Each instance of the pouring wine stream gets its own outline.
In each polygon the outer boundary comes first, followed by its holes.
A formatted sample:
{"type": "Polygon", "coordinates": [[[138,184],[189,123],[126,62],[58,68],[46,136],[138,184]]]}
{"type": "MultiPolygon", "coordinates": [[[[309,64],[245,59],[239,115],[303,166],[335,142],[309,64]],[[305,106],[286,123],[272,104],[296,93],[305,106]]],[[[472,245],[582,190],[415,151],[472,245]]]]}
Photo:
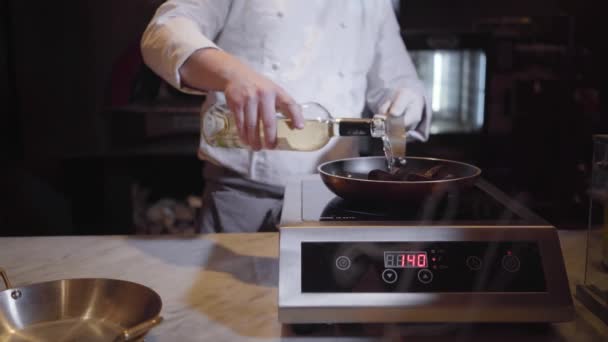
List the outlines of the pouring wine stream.
{"type": "Polygon", "coordinates": [[[407,133],[402,116],[397,116],[387,115],[385,120],[386,124],[386,134],[382,137],[383,145],[383,149],[387,162],[388,171],[392,173],[396,167],[403,167],[406,163],[406,145],[407,133]]]}

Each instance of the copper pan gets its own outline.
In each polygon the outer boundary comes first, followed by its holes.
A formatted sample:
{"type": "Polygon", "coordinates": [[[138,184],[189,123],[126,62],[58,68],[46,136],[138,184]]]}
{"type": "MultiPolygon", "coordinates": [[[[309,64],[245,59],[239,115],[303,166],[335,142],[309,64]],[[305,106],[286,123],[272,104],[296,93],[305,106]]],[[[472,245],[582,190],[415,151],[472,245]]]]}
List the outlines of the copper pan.
{"type": "Polygon", "coordinates": [[[422,200],[434,192],[441,192],[456,189],[460,190],[472,186],[481,173],[480,169],[472,165],[455,161],[431,158],[411,157],[406,158],[405,166],[410,172],[421,173],[439,164],[446,166],[441,170],[446,174],[452,174],[452,178],[444,180],[422,181],[390,181],[368,180],[367,176],[370,171],[376,169],[387,170],[386,159],[382,157],[360,157],[330,161],[319,166],[318,170],[325,185],[337,195],[347,200],[366,201],[417,201],[422,200]]]}

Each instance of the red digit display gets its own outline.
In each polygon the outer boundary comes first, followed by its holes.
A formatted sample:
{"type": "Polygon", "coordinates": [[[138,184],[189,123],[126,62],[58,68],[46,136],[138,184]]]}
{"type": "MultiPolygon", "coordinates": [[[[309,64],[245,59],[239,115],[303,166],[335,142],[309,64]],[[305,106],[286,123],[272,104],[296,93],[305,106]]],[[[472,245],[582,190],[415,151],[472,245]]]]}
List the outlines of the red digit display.
{"type": "Polygon", "coordinates": [[[388,251],[384,253],[384,258],[385,268],[428,268],[427,252],[396,252],[388,251]]]}
{"type": "Polygon", "coordinates": [[[398,254],[397,257],[398,262],[397,265],[401,267],[405,267],[405,255],[401,254],[398,254]]]}
{"type": "Polygon", "coordinates": [[[418,268],[426,268],[427,266],[427,257],[426,253],[422,254],[418,254],[416,255],[416,259],[417,263],[416,263],[418,268]]]}
{"type": "Polygon", "coordinates": [[[411,267],[409,268],[415,267],[417,266],[416,261],[416,259],[417,255],[413,254],[407,254],[407,267],[411,267]]]}

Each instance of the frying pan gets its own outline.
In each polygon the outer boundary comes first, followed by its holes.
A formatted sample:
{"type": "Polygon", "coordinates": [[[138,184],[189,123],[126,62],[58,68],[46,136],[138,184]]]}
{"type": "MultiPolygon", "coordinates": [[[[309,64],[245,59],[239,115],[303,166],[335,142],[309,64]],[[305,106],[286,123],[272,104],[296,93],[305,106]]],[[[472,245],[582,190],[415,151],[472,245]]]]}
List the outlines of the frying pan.
{"type": "Polygon", "coordinates": [[[410,157],[406,158],[404,167],[406,172],[422,174],[434,166],[444,165],[438,176],[450,174],[453,178],[442,180],[420,181],[392,181],[368,180],[368,173],[375,169],[388,171],[386,157],[364,157],[343,159],[327,162],[319,166],[318,170],[324,183],[332,192],[346,200],[365,201],[420,201],[434,193],[466,188],[472,186],[481,173],[480,169],[472,165],[460,162],[433,158],[410,157]]]}
{"type": "Polygon", "coordinates": [[[6,342],[23,341],[55,341],[59,342],[74,341],[130,341],[141,338],[153,327],[163,321],[159,315],[162,305],[159,295],[149,288],[132,282],[108,279],[73,279],[44,282],[23,287],[12,287],[4,270],[0,267],[0,275],[7,289],[0,291],[0,341],[6,342]]]}

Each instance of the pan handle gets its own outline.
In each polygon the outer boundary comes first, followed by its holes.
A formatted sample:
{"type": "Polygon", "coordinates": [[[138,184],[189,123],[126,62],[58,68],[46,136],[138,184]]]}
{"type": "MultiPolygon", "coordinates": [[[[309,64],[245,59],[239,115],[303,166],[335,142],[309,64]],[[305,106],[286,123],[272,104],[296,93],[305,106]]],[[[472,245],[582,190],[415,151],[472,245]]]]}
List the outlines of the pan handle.
{"type": "Polygon", "coordinates": [[[5,270],[4,269],[0,267],[0,276],[2,279],[6,288],[7,289],[13,288],[12,287],[11,283],[9,280],[5,270]]]}
{"type": "Polygon", "coordinates": [[[140,337],[146,333],[155,326],[161,323],[163,319],[161,316],[155,318],[144,322],[130,328],[124,330],[120,336],[115,341],[130,341],[136,338],[140,337]]]}

